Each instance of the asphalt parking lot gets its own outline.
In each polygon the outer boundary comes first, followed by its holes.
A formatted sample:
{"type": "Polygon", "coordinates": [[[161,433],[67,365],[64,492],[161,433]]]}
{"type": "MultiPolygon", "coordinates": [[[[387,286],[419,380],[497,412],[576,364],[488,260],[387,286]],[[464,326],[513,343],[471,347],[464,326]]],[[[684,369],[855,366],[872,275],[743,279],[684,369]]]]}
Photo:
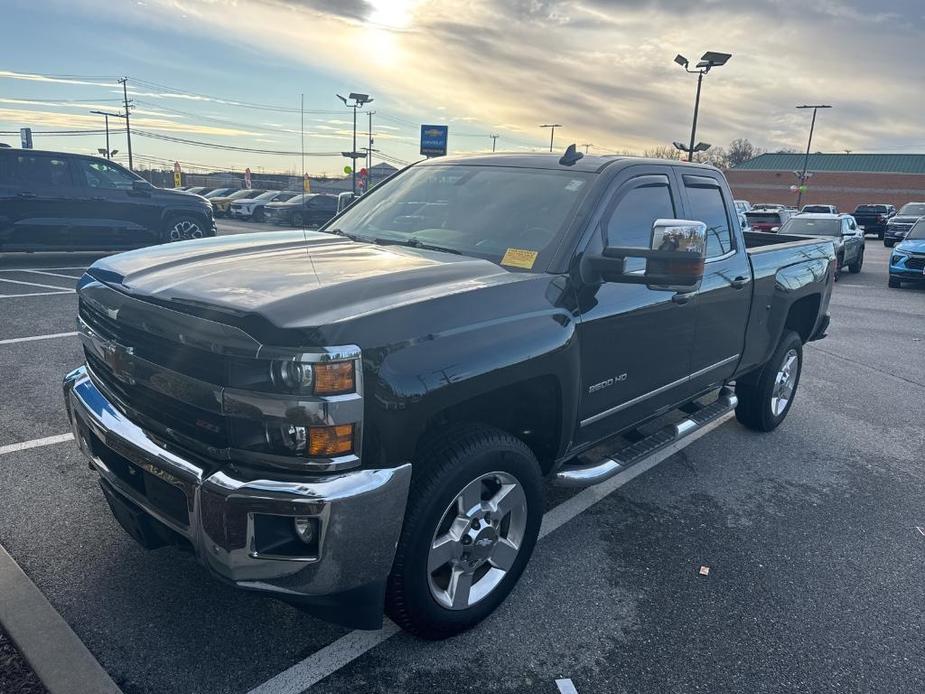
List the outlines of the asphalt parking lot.
{"type": "MultiPolygon", "coordinates": [[[[925,289],[887,289],[887,249],[870,237],[861,274],[844,273],[831,301],[832,324],[827,339],[808,346],[799,394],[786,424],[768,436],[749,432],[732,419],[590,506],[594,492],[571,497],[551,489],[546,531],[520,584],[505,604],[480,627],[446,642],[426,643],[395,631],[355,632],[327,624],[276,601],[236,590],[216,582],[188,556],[171,547],[146,554],[119,528],[102,499],[96,479],[70,440],[61,398],[61,376],[82,361],[74,329],[76,279],[95,256],[77,254],[0,256],[0,368],[6,393],[0,402],[0,541],[126,694],[189,692],[316,692],[557,692],[556,679],[569,678],[578,692],[925,692],[925,487],[923,401],[925,394],[925,289]]],[[[271,229],[265,225],[222,222],[221,234],[271,229]]]]}

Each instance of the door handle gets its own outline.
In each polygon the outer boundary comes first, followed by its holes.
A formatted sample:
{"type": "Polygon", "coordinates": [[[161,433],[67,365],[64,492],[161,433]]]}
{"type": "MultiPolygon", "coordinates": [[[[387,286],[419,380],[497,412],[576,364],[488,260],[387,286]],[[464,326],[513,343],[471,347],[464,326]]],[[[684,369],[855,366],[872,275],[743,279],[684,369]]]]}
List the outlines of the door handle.
{"type": "Polygon", "coordinates": [[[738,276],[730,282],[731,286],[736,289],[741,289],[745,287],[748,283],[749,279],[743,276],[738,276]]]}
{"type": "Polygon", "coordinates": [[[17,197],[27,199],[33,199],[37,197],[38,196],[34,193],[30,192],[21,192],[17,194],[17,197]]]}
{"type": "Polygon", "coordinates": [[[674,303],[683,305],[688,303],[696,294],[696,292],[679,293],[674,294],[671,299],[674,303]]]}

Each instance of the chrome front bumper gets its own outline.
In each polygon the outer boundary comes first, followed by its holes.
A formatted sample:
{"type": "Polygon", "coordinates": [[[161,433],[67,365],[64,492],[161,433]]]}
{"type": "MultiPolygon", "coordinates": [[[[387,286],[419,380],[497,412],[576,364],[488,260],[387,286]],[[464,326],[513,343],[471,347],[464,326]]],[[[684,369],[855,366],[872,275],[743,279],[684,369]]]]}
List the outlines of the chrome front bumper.
{"type": "Polygon", "coordinates": [[[390,571],[403,520],[411,474],[410,463],[392,469],[360,470],[328,475],[308,475],[295,481],[251,476],[221,470],[175,451],[172,445],[159,440],[130,421],[106,399],[82,366],[64,377],[65,403],[77,443],[109,490],[190,543],[199,561],[217,576],[242,588],[267,592],[302,605],[328,619],[362,629],[381,626],[385,581],[390,571]],[[319,540],[305,556],[282,556],[261,552],[256,531],[265,521],[297,516],[316,518],[319,540]]]}

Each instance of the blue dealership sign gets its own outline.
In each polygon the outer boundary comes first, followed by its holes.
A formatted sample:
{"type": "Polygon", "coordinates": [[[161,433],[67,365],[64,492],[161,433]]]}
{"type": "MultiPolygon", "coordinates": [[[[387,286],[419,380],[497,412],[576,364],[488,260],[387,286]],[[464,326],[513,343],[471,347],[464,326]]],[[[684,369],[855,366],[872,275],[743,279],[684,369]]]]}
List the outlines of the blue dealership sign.
{"type": "Polygon", "coordinates": [[[445,156],[447,152],[448,126],[444,125],[421,125],[420,154],[428,157],[445,156]]]}

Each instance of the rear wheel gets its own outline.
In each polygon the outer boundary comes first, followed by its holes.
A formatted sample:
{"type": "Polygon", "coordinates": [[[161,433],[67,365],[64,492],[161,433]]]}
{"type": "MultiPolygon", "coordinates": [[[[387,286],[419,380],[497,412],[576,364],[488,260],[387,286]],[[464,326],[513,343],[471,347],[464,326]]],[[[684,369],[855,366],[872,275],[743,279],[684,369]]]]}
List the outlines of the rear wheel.
{"type": "Polygon", "coordinates": [[[891,276],[888,279],[888,288],[901,288],[902,284],[900,279],[895,277],[891,276]]]}
{"type": "Polygon", "coordinates": [[[408,631],[429,639],[442,639],[468,629],[487,617],[508,595],[519,578],[535,546],[543,513],[543,491],[540,467],[530,449],[519,439],[492,427],[480,425],[461,425],[442,432],[417,458],[404,523],[387,589],[386,611],[395,622],[408,631]]]}
{"type": "Polygon", "coordinates": [[[750,429],[767,432],[776,428],[786,417],[793,403],[799,382],[802,365],[802,340],[795,331],[786,331],[771,359],[759,370],[736,382],[736,394],[739,401],[735,412],[739,422],[750,429]]]}
{"type": "Polygon", "coordinates": [[[162,241],[164,243],[202,238],[206,235],[201,220],[193,216],[185,215],[176,215],[169,217],[165,225],[165,230],[162,235],[162,241]]]}
{"type": "Polygon", "coordinates": [[[851,273],[859,273],[862,268],[864,257],[864,253],[863,248],[859,253],[856,261],[848,266],[851,273]]]}

